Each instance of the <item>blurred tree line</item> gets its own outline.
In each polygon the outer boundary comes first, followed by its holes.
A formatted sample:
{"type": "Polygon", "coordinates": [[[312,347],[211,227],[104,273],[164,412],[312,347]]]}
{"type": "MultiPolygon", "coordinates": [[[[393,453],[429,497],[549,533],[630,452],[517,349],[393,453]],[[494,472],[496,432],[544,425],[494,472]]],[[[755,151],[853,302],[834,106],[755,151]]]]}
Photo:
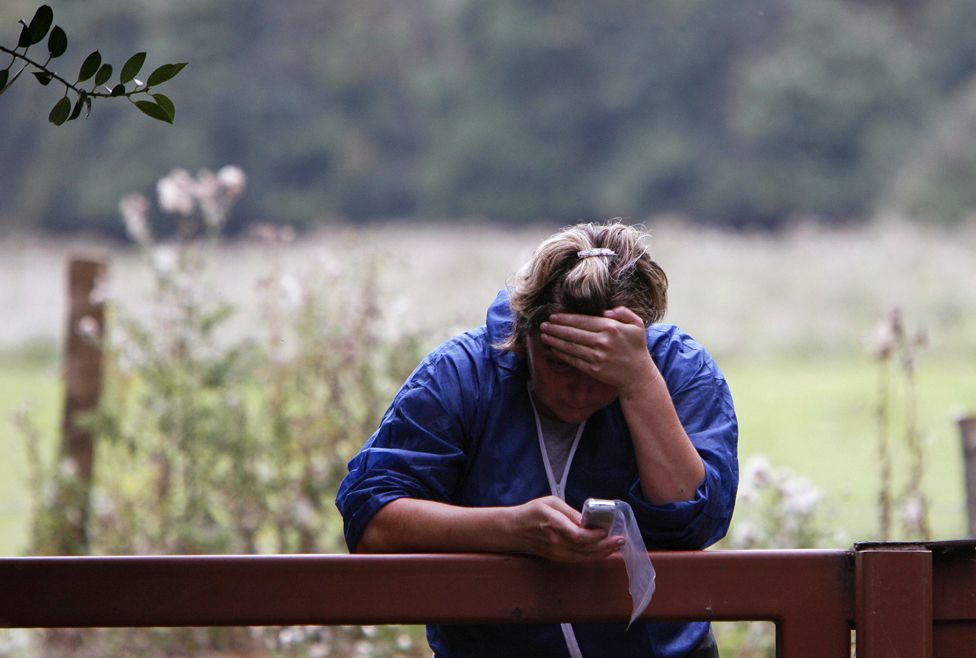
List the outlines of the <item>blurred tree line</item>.
{"type": "MultiPolygon", "coordinates": [[[[976,134],[967,118],[976,117],[976,5],[970,1],[715,0],[493,0],[342,0],[269,3],[262,0],[54,0],[50,2],[73,40],[63,68],[73,71],[91,43],[112,59],[143,48],[164,60],[191,62],[169,91],[180,110],[175,127],[150,125],[126,108],[106,107],[86,122],[51,130],[36,109],[50,106],[49,90],[25,84],[0,98],[0,222],[55,231],[86,229],[117,231],[117,199],[146,187],[175,166],[195,168],[235,162],[248,172],[251,190],[231,222],[232,231],[256,220],[304,225],[337,217],[355,221],[384,217],[428,218],[474,216],[514,222],[678,212],[706,222],[773,227],[795,215],[812,214],[844,222],[886,206],[953,222],[976,207],[976,134]]],[[[16,41],[18,18],[30,18],[36,4],[27,0],[5,0],[0,7],[0,40],[16,41]]]]}

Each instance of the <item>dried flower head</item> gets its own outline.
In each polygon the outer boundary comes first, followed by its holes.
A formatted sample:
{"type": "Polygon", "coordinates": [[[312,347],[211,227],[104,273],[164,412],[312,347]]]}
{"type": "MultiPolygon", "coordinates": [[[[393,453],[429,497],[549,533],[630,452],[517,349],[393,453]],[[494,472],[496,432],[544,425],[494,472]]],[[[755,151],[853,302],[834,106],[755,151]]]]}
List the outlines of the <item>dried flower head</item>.
{"type": "Polygon", "coordinates": [[[157,193],[159,206],[164,212],[184,216],[189,216],[194,212],[196,192],[196,183],[191,175],[185,169],[177,168],[157,182],[157,193]]]}
{"type": "Polygon", "coordinates": [[[124,221],[126,232],[130,239],[139,244],[147,244],[151,237],[148,224],[147,215],[150,203],[142,194],[130,194],[121,199],[118,207],[124,221]]]}

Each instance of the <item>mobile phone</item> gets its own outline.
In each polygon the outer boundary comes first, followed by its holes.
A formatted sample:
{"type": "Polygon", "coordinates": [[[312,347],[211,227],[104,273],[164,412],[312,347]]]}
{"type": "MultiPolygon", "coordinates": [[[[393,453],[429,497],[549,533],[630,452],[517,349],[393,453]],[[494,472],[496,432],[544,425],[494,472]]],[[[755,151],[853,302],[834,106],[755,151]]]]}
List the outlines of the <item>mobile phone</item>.
{"type": "Polygon", "coordinates": [[[582,515],[581,526],[587,528],[600,528],[609,532],[613,523],[616,504],[613,500],[590,498],[585,501],[582,511],[582,515]]]}

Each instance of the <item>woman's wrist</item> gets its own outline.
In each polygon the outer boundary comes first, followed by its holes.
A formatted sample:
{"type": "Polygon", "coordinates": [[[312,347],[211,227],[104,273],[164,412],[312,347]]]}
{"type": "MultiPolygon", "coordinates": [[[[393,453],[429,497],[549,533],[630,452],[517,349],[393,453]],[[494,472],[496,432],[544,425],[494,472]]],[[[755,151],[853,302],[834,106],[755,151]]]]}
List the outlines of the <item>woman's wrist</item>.
{"type": "Polygon", "coordinates": [[[618,394],[622,403],[627,402],[644,397],[653,393],[656,387],[663,385],[663,378],[657,367],[648,355],[646,360],[639,369],[634,377],[623,386],[618,388],[618,394]]]}

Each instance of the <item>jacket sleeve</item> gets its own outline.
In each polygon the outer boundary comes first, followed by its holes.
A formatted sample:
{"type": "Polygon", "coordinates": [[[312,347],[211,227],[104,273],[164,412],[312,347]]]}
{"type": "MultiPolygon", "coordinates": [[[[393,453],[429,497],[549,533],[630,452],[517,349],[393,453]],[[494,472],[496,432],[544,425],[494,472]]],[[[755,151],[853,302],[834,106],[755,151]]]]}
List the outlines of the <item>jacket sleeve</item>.
{"type": "Polygon", "coordinates": [[[441,356],[429,356],[417,369],[399,391],[384,416],[378,429],[348,465],[349,472],[340,487],[335,501],[343,518],[345,539],[350,552],[354,552],[369,522],[379,509],[396,499],[405,497],[448,502],[466,462],[465,441],[461,416],[459,374],[451,362],[441,356]]]}
{"type": "Polygon", "coordinates": [[[701,549],[713,544],[726,534],[733,512],[738,482],[737,442],[738,428],[730,390],[721,371],[703,348],[685,335],[654,356],[666,381],[680,421],[703,461],[706,475],[691,500],[659,505],[651,504],[643,497],[639,480],[630,488],[629,499],[648,548],[673,549],[701,549]]]}

